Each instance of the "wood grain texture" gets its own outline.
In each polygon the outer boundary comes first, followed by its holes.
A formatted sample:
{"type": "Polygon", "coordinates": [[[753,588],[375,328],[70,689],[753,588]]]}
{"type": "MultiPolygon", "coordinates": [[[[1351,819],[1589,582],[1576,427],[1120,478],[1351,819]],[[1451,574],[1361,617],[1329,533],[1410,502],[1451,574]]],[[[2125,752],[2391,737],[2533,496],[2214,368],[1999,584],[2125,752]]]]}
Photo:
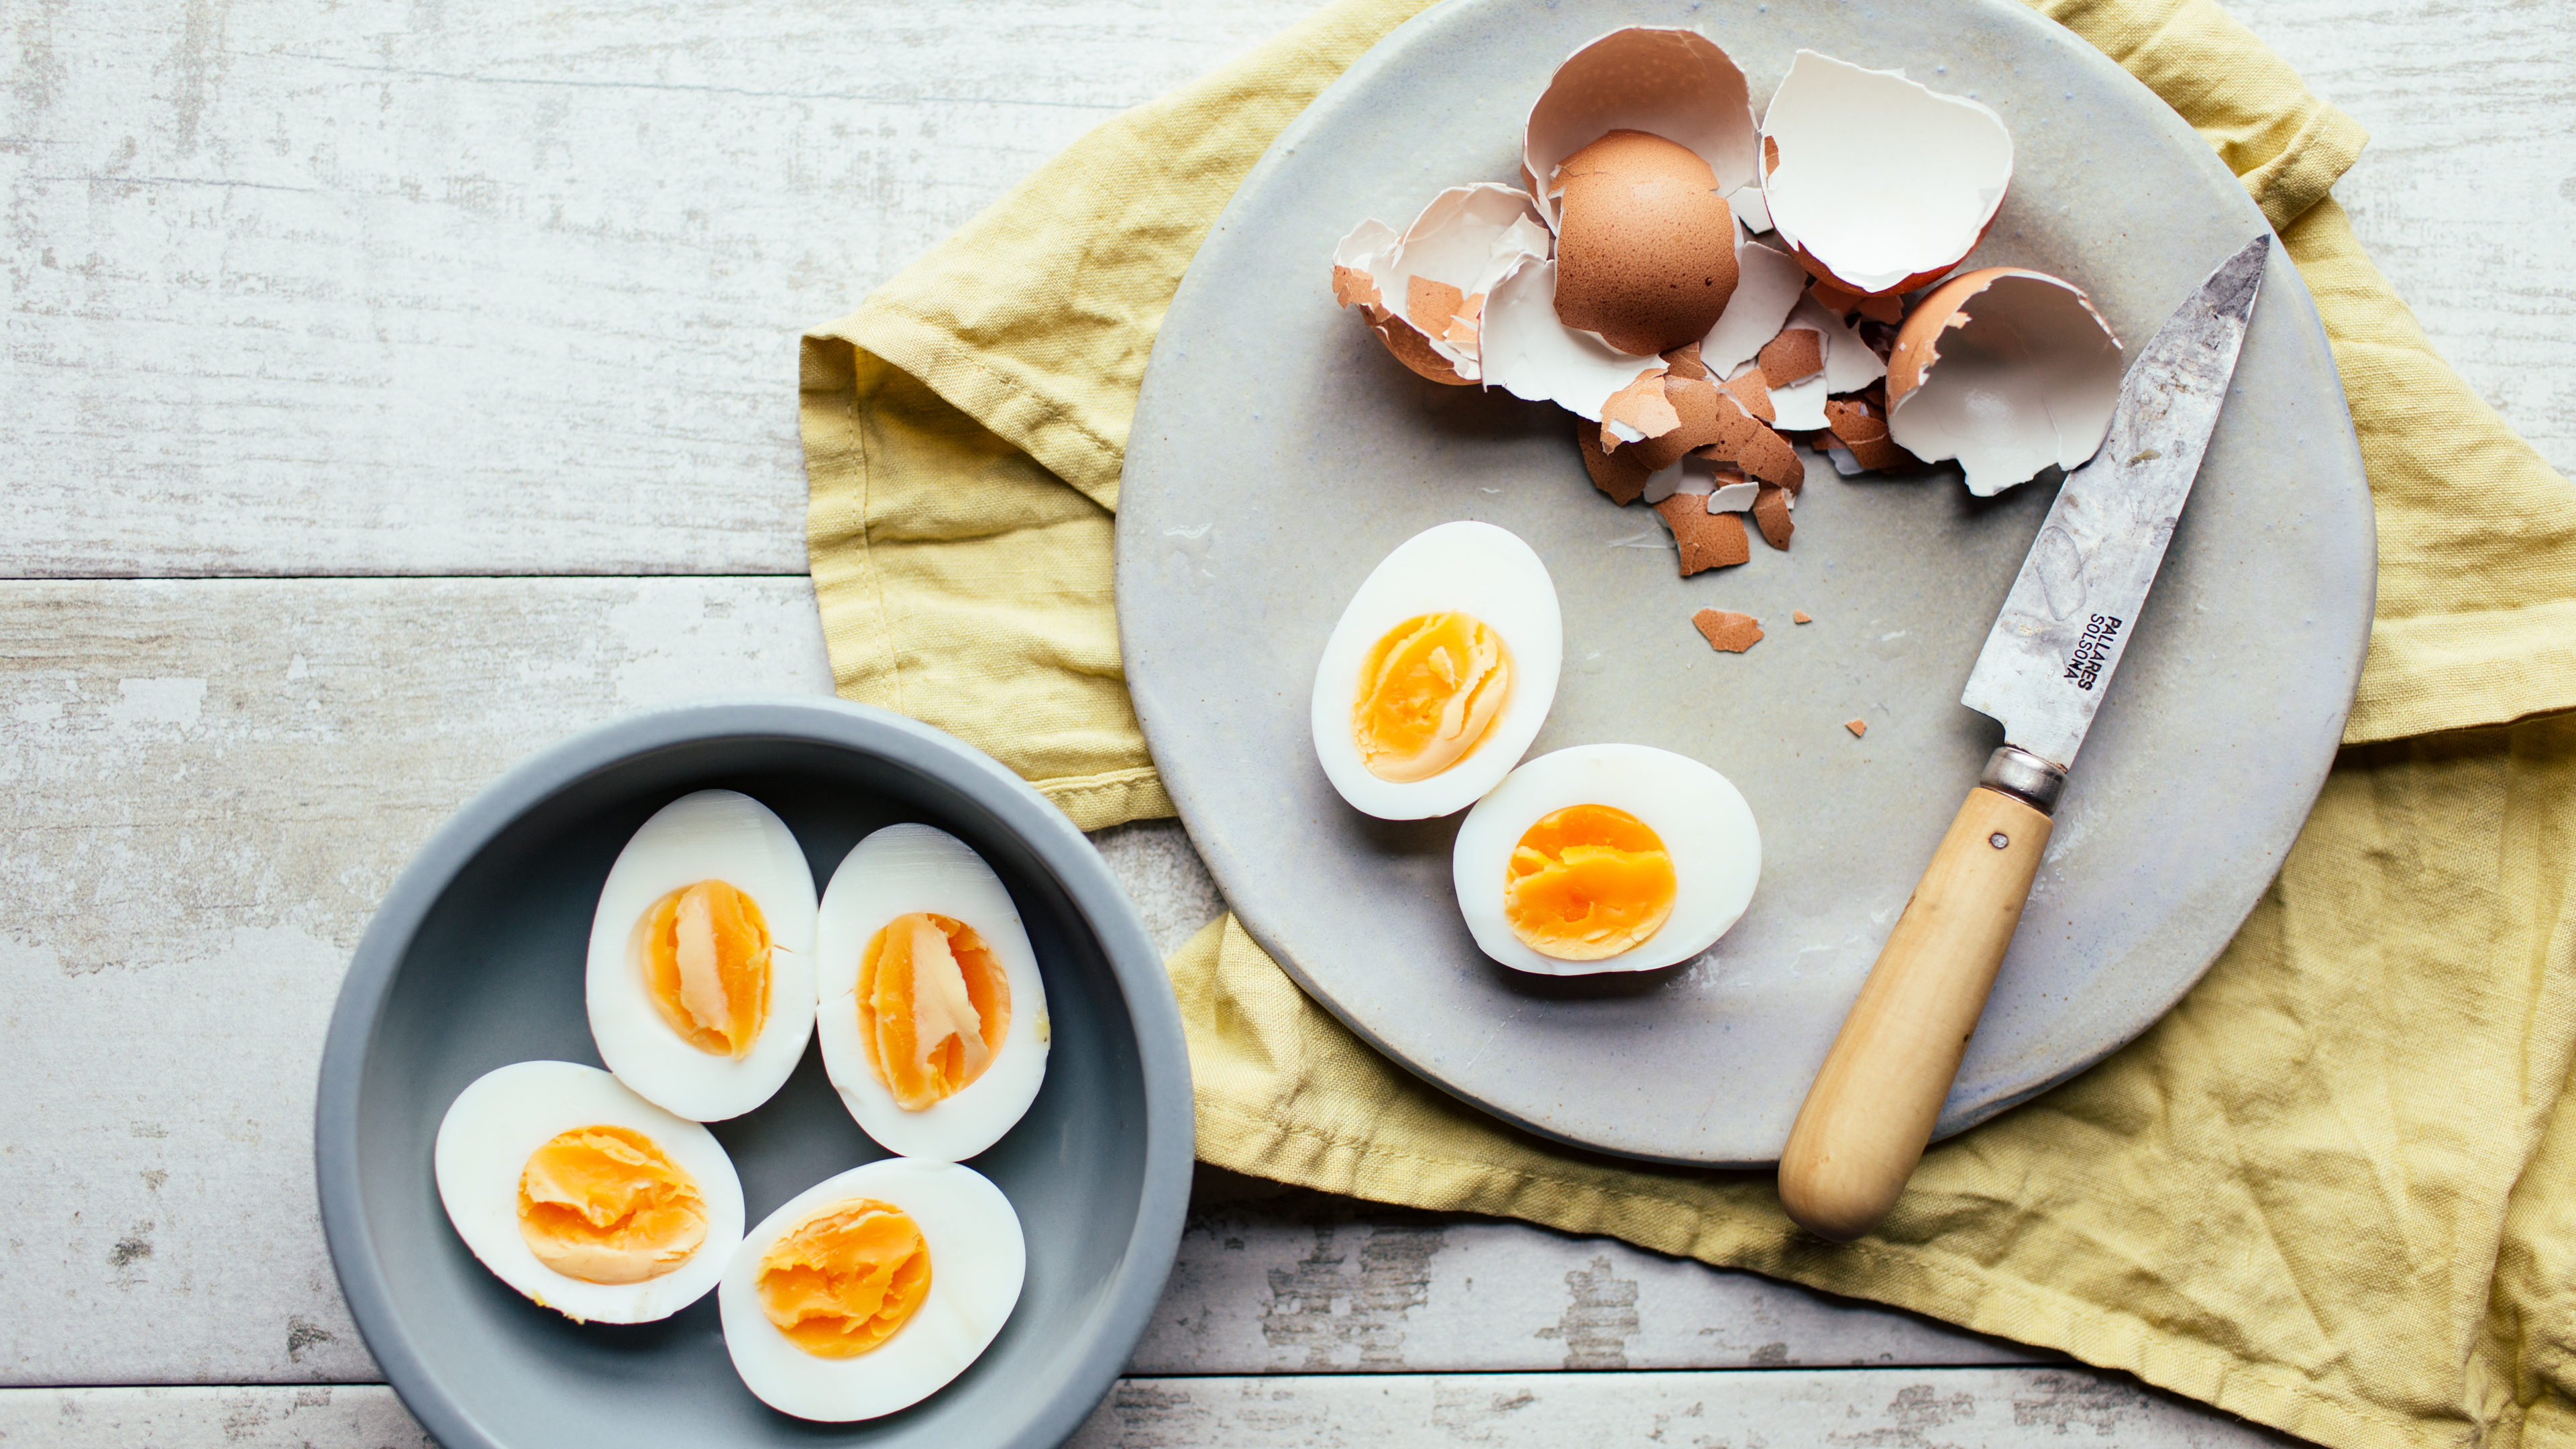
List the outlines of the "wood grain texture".
{"type": "Polygon", "coordinates": [[[152,0],[128,8],[34,0],[12,8],[6,52],[10,406],[0,417],[12,507],[0,522],[0,576],[372,573],[803,573],[805,492],[795,430],[796,343],[1100,119],[1191,78],[1290,23],[1314,0],[1004,0],[972,6],[828,0],[474,6],[370,0],[321,10],[280,0],[152,0]]]}
{"type": "MultiPolygon", "coordinates": [[[[1133,1378],[1122,1381],[1069,1442],[1076,1449],[1334,1449],[1362,1442],[1400,1447],[1476,1444],[1556,1449],[1569,1444],[1697,1449],[1755,1449],[1767,1445],[1941,1446],[1945,1449],[2059,1449],[2072,1442],[2136,1449],[2265,1449],[2297,1442],[2090,1370],[2058,1369],[1720,1373],[1716,1372],[1133,1378]]],[[[379,1386],[0,1390],[0,1442],[70,1449],[435,1449],[390,1390],[379,1386]]]]}
{"type": "Polygon", "coordinates": [[[2372,134],[2371,146],[2335,189],[2363,242],[2449,363],[2563,474],[2576,475],[2576,47],[2576,0],[2408,0],[2224,0],[2227,8],[2295,66],[2312,88],[2353,115],[2372,134]]]}
{"type": "MultiPolygon", "coordinates": [[[[768,0],[691,7],[650,0],[512,10],[371,0],[318,12],[273,0],[162,0],[118,8],[33,0],[13,12],[6,68],[9,314],[0,443],[12,507],[0,520],[0,575],[802,572],[803,489],[792,402],[795,334],[846,307],[1100,118],[1187,79],[1311,9],[1311,0],[1007,0],[976,7],[768,0]]],[[[2362,236],[2448,358],[2564,471],[2576,462],[2576,56],[2576,0],[2416,7],[2334,0],[2245,0],[2248,23],[2374,132],[2375,146],[2340,188],[2362,236]]]]}

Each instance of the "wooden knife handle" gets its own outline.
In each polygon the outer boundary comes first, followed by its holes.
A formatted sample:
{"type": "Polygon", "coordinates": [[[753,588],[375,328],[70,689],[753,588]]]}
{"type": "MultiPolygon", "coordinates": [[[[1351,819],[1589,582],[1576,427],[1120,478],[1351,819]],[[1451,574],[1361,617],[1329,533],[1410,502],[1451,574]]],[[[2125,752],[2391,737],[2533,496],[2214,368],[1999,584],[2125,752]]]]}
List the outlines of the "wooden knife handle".
{"type": "Polygon", "coordinates": [[[1905,907],[1803,1102],[1779,1164],[1779,1192],[1788,1214],[1806,1230],[1835,1241],[1849,1241],[1874,1228],[1892,1208],[1926,1146],[2011,939],[2051,830],[2050,815],[2011,795],[1982,784],[1970,792],[1905,907]]]}

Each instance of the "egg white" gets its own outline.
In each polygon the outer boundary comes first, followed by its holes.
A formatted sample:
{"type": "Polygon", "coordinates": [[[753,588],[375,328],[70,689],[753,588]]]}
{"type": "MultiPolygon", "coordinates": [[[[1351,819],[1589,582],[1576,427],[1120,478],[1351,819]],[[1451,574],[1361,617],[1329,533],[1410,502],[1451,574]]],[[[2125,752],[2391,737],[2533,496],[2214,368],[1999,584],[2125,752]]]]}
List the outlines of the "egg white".
{"type": "Polygon", "coordinates": [[[1367,577],[1344,610],[1317,663],[1309,726],[1320,762],[1332,785],[1351,806],[1375,817],[1400,820],[1434,818],[1462,809],[1496,786],[1529,748],[1551,708],[1562,663],[1562,623],[1558,599],[1545,565],[1524,541],[1505,529],[1472,520],[1437,525],[1400,544],[1367,577]],[[1369,772],[1353,736],[1353,716],[1361,675],[1370,652],[1385,634],[1408,619],[1435,612],[1464,612],[1496,630],[1509,653],[1512,671],[1510,694],[1479,745],[1451,767],[1422,781],[1387,781],[1369,772]]]}
{"type": "Polygon", "coordinates": [[[965,843],[928,825],[902,824],[879,829],[855,846],[834,872],[822,901],[816,935],[817,1030],[828,1075],[853,1118],[881,1146],[906,1156],[959,1162],[983,1151],[1007,1133],[1029,1109],[1043,1081],[1051,1033],[1044,982],[1014,902],[991,868],[965,843]],[[1010,1010],[1004,1038],[987,1070],[959,1092],[921,1111],[906,1111],[871,1070],[862,1045],[855,997],[861,953],[874,935],[897,916],[918,912],[944,915],[970,926],[984,940],[1008,981],[1010,1010]]]}
{"type": "Polygon", "coordinates": [[[703,1126],[664,1111],[638,1096],[605,1071],[574,1063],[532,1060],[495,1069],[472,1084],[448,1107],[434,1143],[434,1176],[442,1204],[453,1226],[475,1256],[503,1282],[538,1304],[580,1321],[636,1323],[660,1320],[691,1304],[716,1285],[742,1236],[745,1212],[738,1176],[725,1150],[703,1126]],[[707,1209],[706,1237],[688,1260],[669,1273],[635,1284],[597,1284],[560,1274],[536,1257],[518,1231],[518,1185],[531,1153],[562,1132],[601,1125],[630,1129],[648,1138],[695,1181],[707,1209]]]}
{"type": "Polygon", "coordinates": [[[697,1121],[723,1120],[749,1112],[778,1091],[801,1058],[813,1027],[813,947],[817,902],[810,866],[791,831],[765,806],[738,791],[704,790],[677,799],[644,822],[613,864],[602,890],[589,943],[585,988],[589,1022],[604,1063],[632,1090],[672,1113],[697,1121]],[[632,949],[633,928],[662,895],[709,878],[724,880],[754,899],[773,941],[767,1012],[751,1051],[739,1059],[705,1053],[681,1037],[660,1014],[632,949]]]}
{"type": "Polygon", "coordinates": [[[790,1200],[746,1235],[721,1276],[719,1307],[728,1352],[746,1386],[773,1409],[812,1421],[843,1422],[880,1417],[917,1403],[948,1384],[987,1348],[1016,1306],[1025,1276],[1026,1248],[1019,1220],[1007,1197],[991,1181],[962,1165],[898,1157],[870,1163],[835,1176],[790,1200]],[[931,1287],[913,1315],[883,1344],[853,1358],[829,1359],[807,1353],[778,1331],[763,1312],[756,1285],[762,1260],[777,1242],[818,1212],[855,1197],[879,1200],[905,1211],[920,1228],[931,1260],[931,1287]]]}
{"type": "Polygon", "coordinates": [[[1504,965],[1526,972],[1559,976],[1656,969],[1688,959],[1709,947],[1744,915],[1760,875],[1761,849],[1757,824],[1741,793],[1721,774],[1696,760],[1648,746],[1598,743],[1556,751],[1524,763],[1467,814],[1453,849],[1453,882],[1462,914],[1481,950],[1504,965]],[[1503,909],[1511,853],[1531,825],[1558,809],[1583,804],[1611,806],[1638,818],[1660,837],[1672,859],[1677,889],[1672,912],[1652,936],[1623,953],[1592,961],[1563,961],[1538,952],[1514,934],[1503,909]]]}

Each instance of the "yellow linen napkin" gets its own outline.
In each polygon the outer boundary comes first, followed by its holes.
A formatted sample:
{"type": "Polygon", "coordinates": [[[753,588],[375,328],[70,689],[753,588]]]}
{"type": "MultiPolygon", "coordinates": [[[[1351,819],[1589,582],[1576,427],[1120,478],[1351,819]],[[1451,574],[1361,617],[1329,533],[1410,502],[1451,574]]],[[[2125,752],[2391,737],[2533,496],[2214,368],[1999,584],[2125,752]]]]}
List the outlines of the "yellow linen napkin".
{"type": "MultiPolygon", "coordinates": [[[[2576,721],[2524,717],[2576,707],[2576,496],[2441,363],[2359,248],[2327,190],[2360,150],[2361,133],[2214,5],[2196,0],[2043,0],[2038,6],[2140,76],[2206,136],[2280,229],[2326,320],[2368,466],[2382,545],[2377,618],[2345,750],[2283,872],[2205,980],[2155,1029],[2078,1080],[1934,1149],[1884,1230],[1848,1248],[1799,1237],[1779,1214],[1769,1176],[1660,1170],[1562,1148],[1499,1126],[1376,1056],[1299,992],[1229,919],[1208,928],[1170,963],[1190,1036],[1203,1158],[1237,1170],[1391,1202],[1516,1216],[1889,1302],[2079,1356],[2332,1445],[2576,1443],[2576,1191],[2576,1117],[2560,1105],[2576,1042],[2576,721]]],[[[1417,0],[1343,0],[1238,63],[1097,129],[840,321],[805,338],[802,384],[814,576],[841,692],[948,727],[1014,766],[1087,829],[1169,811],[1121,683],[1110,587],[1110,512],[1135,392],[1162,312],[1203,233],[1271,138],[1417,0]]]]}

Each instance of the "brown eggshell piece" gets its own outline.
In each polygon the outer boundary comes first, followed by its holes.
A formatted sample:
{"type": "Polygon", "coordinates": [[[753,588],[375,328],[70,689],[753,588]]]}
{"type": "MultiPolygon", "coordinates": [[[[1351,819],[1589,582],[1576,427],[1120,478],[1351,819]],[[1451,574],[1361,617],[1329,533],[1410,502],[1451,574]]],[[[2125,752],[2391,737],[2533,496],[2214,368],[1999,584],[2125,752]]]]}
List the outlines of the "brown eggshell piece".
{"type": "Polygon", "coordinates": [[[1702,339],[1718,320],[1737,283],[1736,240],[1732,216],[1706,161],[1683,146],[1642,132],[1619,129],[1567,157],[1557,176],[1562,185],[1556,306],[1564,325],[1597,333],[1622,352],[1657,355],[1702,339]]]}
{"type": "Polygon", "coordinates": [[[1470,385],[1469,380],[1459,376],[1452,365],[1433,348],[1429,338],[1420,331],[1381,307],[1372,305],[1363,309],[1367,323],[1392,355],[1410,370],[1429,380],[1450,385],[1470,385]]]}
{"type": "Polygon", "coordinates": [[[1721,395],[1716,385],[1704,379],[1676,379],[1668,375],[1664,380],[1664,393],[1675,413],[1678,424],[1670,431],[1621,448],[1617,451],[1635,455],[1638,465],[1653,473],[1672,466],[1688,453],[1726,436],[1721,395]]]}
{"type": "Polygon", "coordinates": [[[1761,488],[1751,511],[1756,526],[1766,542],[1775,549],[1787,550],[1794,528],[1786,490],[1766,483],[1761,488]]]}
{"type": "Polygon", "coordinates": [[[1701,358],[1701,344],[1695,341],[1665,354],[1664,359],[1668,368],[1668,376],[1691,380],[1708,379],[1708,371],[1701,358]]]}
{"type": "Polygon", "coordinates": [[[1738,514],[1707,514],[1703,496],[1678,493],[1652,506],[1670,528],[1676,541],[1680,575],[1686,577],[1708,569],[1740,565],[1750,559],[1749,539],[1738,514]]]}
{"type": "Polygon", "coordinates": [[[1752,366],[1725,381],[1721,386],[1753,417],[1768,424],[1777,420],[1777,412],[1770,396],[1770,382],[1765,372],[1758,366],[1752,366]]]}
{"type": "Polygon", "coordinates": [[[1802,611],[1793,611],[1792,620],[1793,624],[1802,625],[1813,622],[1812,617],[1802,611]]]}
{"type": "Polygon", "coordinates": [[[1806,328],[1787,328],[1761,349],[1757,359],[1761,372],[1770,387],[1785,387],[1795,384],[1822,371],[1825,357],[1822,334],[1806,328]]]}
{"type": "Polygon", "coordinates": [[[1667,398],[1663,382],[1664,372],[1659,368],[1642,372],[1630,383],[1605,401],[1602,410],[1605,449],[1617,445],[1617,436],[1607,430],[1606,424],[1615,421],[1627,425],[1650,440],[1669,433],[1680,425],[1680,418],[1667,398]]]}
{"type": "Polygon", "coordinates": [[[1756,618],[1745,614],[1703,607],[1691,616],[1692,624],[1715,651],[1741,654],[1765,637],[1756,618]]]}
{"type": "Polygon", "coordinates": [[[1577,418],[1576,435],[1587,473],[1596,488],[1621,506],[1634,502],[1642,495],[1651,470],[1638,460],[1638,445],[1623,447],[1605,453],[1601,445],[1602,428],[1593,420],[1577,418]]]}
{"type": "Polygon", "coordinates": [[[1844,726],[1856,739],[1865,736],[1868,727],[1865,719],[1855,718],[1845,722],[1844,726]]]}

